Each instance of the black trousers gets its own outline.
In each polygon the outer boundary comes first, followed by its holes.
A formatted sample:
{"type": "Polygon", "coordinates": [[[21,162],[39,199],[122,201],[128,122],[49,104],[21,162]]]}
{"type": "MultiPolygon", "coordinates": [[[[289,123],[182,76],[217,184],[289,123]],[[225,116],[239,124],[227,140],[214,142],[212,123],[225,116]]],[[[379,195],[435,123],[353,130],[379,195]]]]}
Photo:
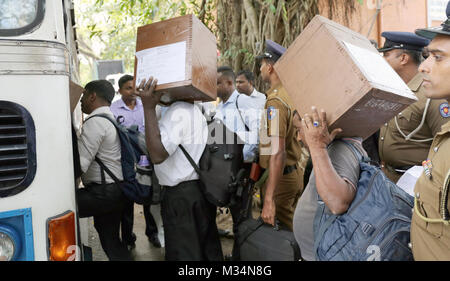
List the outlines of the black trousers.
{"type": "Polygon", "coordinates": [[[165,187],[166,191],[161,206],[161,213],[164,227],[165,245],[165,258],[169,261],[222,261],[223,257],[221,245],[216,223],[216,207],[207,201],[200,189],[200,185],[199,181],[187,181],[173,187],[165,187]]]}
{"type": "Polygon", "coordinates": [[[241,197],[235,197],[235,200],[234,204],[230,205],[229,208],[232,218],[233,224],[233,228],[234,240],[232,252],[232,261],[240,261],[240,248],[238,242],[238,227],[239,223],[251,216],[251,207],[252,195],[250,190],[251,186],[248,179],[250,174],[252,164],[246,162],[244,165],[245,172],[244,177],[246,180],[243,185],[243,189],[241,193],[241,197]]]}
{"type": "Polygon", "coordinates": [[[154,235],[158,233],[158,230],[156,222],[153,216],[150,211],[150,205],[144,205],[143,208],[144,217],[146,222],[146,228],[145,232],[146,236],[150,238],[153,234],[154,235]]]}
{"type": "Polygon", "coordinates": [[[93,184],[81,189],[77,189],[76,195],[78,207],[79,217],[83,218],[93,216],[94,218],[94,226],[98,233],[102,247],[109,259],[110,260],[132,260],[131,256],[127,249],[126,245],[120,240],[119,235],[120,222],[122,214],[125,198],[119,186],[115,184],[107,184],[105,185],[93,184]]]}
{"type": "MultiPolygon", "coordinates": [[[[136,241],[136,237],[132,235],[133,231],[134,217],[134,205],[135,205],[133,201],[127,199],[122,215],[121,222],[121,229],[122,241],[127,244],[131,244],[136,241]]],[[[146,222],[146,228],[145,232],[146,236],[150,237],[158,232],[156,222],[152,215],[150,211],[150,205],[144,205],[143,208],[144,217],[146,222]]]]}

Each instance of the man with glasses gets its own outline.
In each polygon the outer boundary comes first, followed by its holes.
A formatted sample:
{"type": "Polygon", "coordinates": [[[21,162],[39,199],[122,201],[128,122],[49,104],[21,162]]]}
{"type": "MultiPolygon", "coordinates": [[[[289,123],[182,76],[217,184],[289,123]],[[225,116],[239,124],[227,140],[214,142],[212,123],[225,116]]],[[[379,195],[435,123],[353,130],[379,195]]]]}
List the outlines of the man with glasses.
{"type": "Polygon", "coordinates": [[[448,118],[441,114],[439,107],[445,100],[432,100],[427,98],[424,93],[423,82],[423,78],[418,69],[422,59],[423,48],[429,44],[429,40],[409,32],[383,32],[382,35],[386,40],[383,47],[377,50],[383,54],[385,59],[398,74],[414,93],[419,100],[411,105],[383,126],[380,130],[379,144],[378,147],[382,168],[388,178],[390,178],[395,184],[405,171],[416,165],[420,166],[422,161],[426,158],[429,149],[433,138],[440,130],[442,125],[448,121],[448,118]]]}

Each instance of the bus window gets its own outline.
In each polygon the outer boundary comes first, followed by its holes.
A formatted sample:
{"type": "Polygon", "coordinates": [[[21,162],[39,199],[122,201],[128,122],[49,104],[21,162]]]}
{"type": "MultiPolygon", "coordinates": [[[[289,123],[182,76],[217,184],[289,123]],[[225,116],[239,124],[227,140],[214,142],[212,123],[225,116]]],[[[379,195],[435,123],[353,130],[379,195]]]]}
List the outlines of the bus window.
{"type": "Polygon", "coordinates": [[[0,0],[0,36],[15,36],[29,33],[36,29],[42,21],[44,17],[45,7],[45,0],[0,0]]]}

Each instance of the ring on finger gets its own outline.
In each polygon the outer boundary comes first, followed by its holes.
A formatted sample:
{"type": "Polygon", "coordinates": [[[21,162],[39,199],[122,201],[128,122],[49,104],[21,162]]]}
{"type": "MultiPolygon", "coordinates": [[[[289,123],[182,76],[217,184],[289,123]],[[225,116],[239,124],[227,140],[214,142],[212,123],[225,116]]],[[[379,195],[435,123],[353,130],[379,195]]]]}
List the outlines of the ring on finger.
{"type": "Polygon", "coordinates": [[[314,127],[317,127],[321,124],[317,121],[314,121],[313,124],[314,127]]]}

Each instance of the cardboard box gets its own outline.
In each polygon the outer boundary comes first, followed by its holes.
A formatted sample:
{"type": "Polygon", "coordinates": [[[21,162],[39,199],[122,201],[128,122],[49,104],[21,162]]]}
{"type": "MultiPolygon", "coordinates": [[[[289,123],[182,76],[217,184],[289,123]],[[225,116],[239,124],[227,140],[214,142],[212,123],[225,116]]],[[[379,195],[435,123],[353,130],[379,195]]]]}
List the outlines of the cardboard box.
{"type": "Polygon", "coordinates": [[[365,139],[409,105],[417,100],[409,88],[372,45],[367,38],[345,27],[320,16],[316,16],[309,24],[277,62],[274,67],[283,85],[292,99],[297,109],[301,115],[311,112],[311,106],[315,106],[319,109],[325,109],[330,129],[342,128],[343,132],[339,137],[359,136],[365,139]]]}
{"type": "Polygon", "coordinates": [[[69,80],[69,87],[70,103],[70,107],[71,113],[74,112],[75,109],[77,105],[80,100],[82,94],[84,90],[85,89],[71,80],[69,80]]]}
{"type": "Polygon", "coordinates": [[[143,77],[147,79],[150,75],[159,80],[156,90],[165,92],[161,99],[163,104],[169,104],[177,100],[192,101],[214,101],[217,97],[216,89],[217,85],[217,53],[216,38],[204,24],[193,15],[187,15],[139,27],[137,31],[136,58],[135,71],[136,83],[137,87],[143,77]]]}

